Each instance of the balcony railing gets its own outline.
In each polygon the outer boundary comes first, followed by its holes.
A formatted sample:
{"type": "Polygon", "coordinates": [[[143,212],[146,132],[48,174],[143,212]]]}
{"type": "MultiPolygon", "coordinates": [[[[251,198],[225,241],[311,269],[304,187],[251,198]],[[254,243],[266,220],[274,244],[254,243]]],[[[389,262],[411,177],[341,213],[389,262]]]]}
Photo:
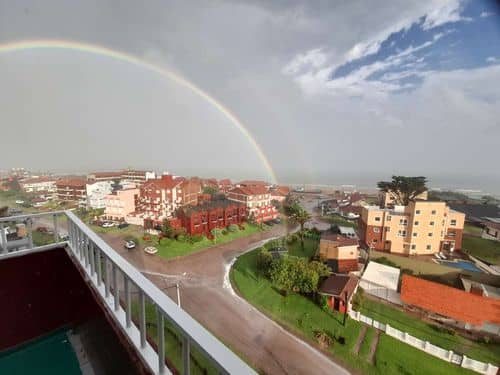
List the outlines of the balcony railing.
{"type": "Polygon", "coordinates": [[[72,211],[57,211],[0,218],[0,260],[16,256],[20,256],[36,252],[65,247],[68,253],[86,276],[87,282],[115,322],[115,326],[119,328],[153,374],[171,374],[170,368],[166,364],[172,365],[175,361],[167,356],[166,335],[170,332],[169,327],[179,335],[182,345],[180,362],[178,371],[183,374],[190,374],[192,357],[196,351],[214,372],[222,374],[256,374],[253,370],[158,288],[133,266],[124,259],[101,238],[88,227],[72,211]],[[33,242],[33,225],[42,220],[45,228],[51,223],[52,231],[43,231],[54,238],[51,244],[40,246],[33,242]],[[155,309],[157,326],[155,342],[149,342],[151,332],[147,330],[147,309],[155,309]],[[25,224],[26,232],[22,237],[13,239],[12,233],[7,234],[6,227],[12,228],[14,222],[21,222],[25,224]]]}

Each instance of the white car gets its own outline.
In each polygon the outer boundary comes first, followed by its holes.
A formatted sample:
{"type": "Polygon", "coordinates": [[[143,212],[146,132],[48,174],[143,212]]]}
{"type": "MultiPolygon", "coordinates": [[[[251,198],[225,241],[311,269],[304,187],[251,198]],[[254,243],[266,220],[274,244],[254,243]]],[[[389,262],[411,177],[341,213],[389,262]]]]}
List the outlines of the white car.
{"type": "Polygon", "coordinates": [[[126,249],[130,250],[135,248],[136,246],[135,242],[131,240],[127,241],[126,241],[124,246],[125,246],[126,249]]]}
{"type": "Polygon", "coordinates": [[[106,228],[110,228],[114,226],[115,225],[111,222],[104,222],[101,226],[101,227],[106,228]]]}
{"type": "Polygon", "coordinates": [[[16,200],[15,203],[18,204],[23,204],[26,203],[22,200],[16,200]]]}

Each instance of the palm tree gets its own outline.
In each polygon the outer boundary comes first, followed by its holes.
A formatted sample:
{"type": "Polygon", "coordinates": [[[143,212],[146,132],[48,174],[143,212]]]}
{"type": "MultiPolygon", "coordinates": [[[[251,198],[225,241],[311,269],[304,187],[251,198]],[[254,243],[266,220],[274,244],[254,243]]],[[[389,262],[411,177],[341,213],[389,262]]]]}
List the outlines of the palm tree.
{"type": "Polygon", "coordinates": [[[291,215],[290,218],[294,221],[300,225],[300,231],[299,233],[301,241],[301,245],[303,252],[304,250],[304,227],[305,223],[309,221],[311,219],[311,215],[304,209],[300,207],[297,207],[291,215]]]}

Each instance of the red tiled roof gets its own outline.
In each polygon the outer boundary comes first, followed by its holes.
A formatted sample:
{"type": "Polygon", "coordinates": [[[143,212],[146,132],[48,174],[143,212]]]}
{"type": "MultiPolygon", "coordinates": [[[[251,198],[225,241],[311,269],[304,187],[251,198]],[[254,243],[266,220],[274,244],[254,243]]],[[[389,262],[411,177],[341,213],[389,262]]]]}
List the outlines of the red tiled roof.
{"type": "Polygon", "coordinates": [[[223,179],[219,181],[219,185],[222,186],[228,186],[232,185],[231,180],[229,179],[223,179]]]}
{"type": "Polygon", "coordinates": [[[185,181],[185,179],[183,178],[175,178],[171,175],[164,175],[160,178],[147,181],[143,186],[144,189],[150,188],[161,189],[172,189],[174,188],[185,181]]]}
{"type": "Polygon", "coordinates": [[[264,181],[252,180],[245,180],[238,183],[238,185],[249,187],[247,186],[265,186],[269,185],[268,183],[264,181]]]}
{"type": "Polygon", "coordinates": [[[500,300],[475,295],[462,290],[408,275],[403,275],[401,290],[401,300],[407,304],[431,311],[458,321],[465,322],[475,325],[481,325],[486,322],[500,324],[500,300]]]}
{"type": "Polygon", "coordinates": [[[328,232],[324,232],[321,236],[321,240],[325,240],[337,242],[339,247],[340,246],[351,246],[358,245],[359,243],[357,239],[350,238],[342,235],[330,233],[328,232]]]}
{"type": "Polygon", "coordinates": [[[266,194],[270,191],[264,186],[246,186],[244,187],[237,187],[228,191],[234,193],[251,196],[252,195],[259,195],[266,194]]]}
{"type": "Polygon", "coordinates": [[[273,190],[271,194],[275,196],[287,196],[290,192],[290,188],[286,186],[278,186],[273,190]]]}
{"type": "Polygon", "coordinates": [[[56,177],[48,176],[40,176],[42,177],[23,179],[25,180],[19,181],[22,184],[28,184],[39,183],[57,181],[57,179],[56,177]]]}
{"type": "Polygon", "coordinates": [[[56,186],[59,187],[67,187],[65,186],[74,187],[85,187],[86,185],[86,180],[82,178],[74,178],[70,179],[63,179],[56,182],[56,186]]]}

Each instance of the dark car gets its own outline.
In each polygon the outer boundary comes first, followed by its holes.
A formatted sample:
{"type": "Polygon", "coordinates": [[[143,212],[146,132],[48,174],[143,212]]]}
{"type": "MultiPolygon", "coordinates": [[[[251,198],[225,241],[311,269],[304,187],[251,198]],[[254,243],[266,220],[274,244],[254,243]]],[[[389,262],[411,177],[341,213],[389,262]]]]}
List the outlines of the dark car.
{"type": "Polygon", "coordinates": [[[127,223],[121,223],[117,225],[117,228],[122,229],[127,227],[130,225],[127,223]]]}

